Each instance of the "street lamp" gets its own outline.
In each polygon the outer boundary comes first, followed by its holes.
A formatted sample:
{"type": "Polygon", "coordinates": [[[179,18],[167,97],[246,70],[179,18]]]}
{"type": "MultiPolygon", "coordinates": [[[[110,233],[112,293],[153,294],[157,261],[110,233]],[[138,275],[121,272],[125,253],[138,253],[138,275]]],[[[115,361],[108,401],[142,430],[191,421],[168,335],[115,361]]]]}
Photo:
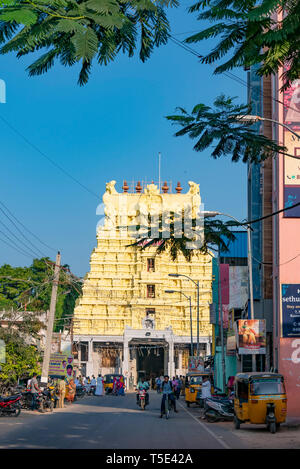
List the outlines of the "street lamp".
{"type": "Polygon", "coordinates": [[[241,121],[251,123],[251,122],[255,123],[258,121],[266,121],[274,123],[281,126],[285,128],[292,133],[299,139],[300,139],[300,135],[293,131],[290,127],[283,123],[276,120],[259,116],[255,115],[238,115],[240,116],[236,116],[236,119],[241,121]]]}
{"type": "Polygon", "coordinates": [[[184,274],[168,274],[169,277],[174,277],[176,278],[181,277],[185,277],[192,281],[196,286],[197,288],[197,358],[199,358],[199,280],[197,281],[194,280],[190,277],[184,274]]]}
{"type": "Polygon", "coordinates": [[[170,294],[178,292],[182,294],[189,300],[190,312],[190,324],[191,342],[191,355],[193,358],[193,341],[192,324],[192,309],[191,300],[191,296],[186,295],[182,290],[165,290],[165,293],[170,293],[170,294]]]}

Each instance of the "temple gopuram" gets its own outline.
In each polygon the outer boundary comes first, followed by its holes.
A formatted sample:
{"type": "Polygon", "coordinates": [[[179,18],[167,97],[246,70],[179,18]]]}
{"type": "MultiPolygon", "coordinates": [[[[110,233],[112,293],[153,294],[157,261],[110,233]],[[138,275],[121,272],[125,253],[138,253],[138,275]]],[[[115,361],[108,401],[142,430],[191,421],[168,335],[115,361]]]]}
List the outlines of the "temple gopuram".
{"type": "Polygon", "coordinates": [[[194,218],[200,209],[201,202],[199,185],[189,181],[189,190],[184,194],[179,182],[172,194],[166,182],[160,188],[155,184],[138,184],[130,189],[125,180],[121,193],[115,189],[116,181],[107,182],[102,205],[104,217],[97,229],[97,246],[91,254],[90,269],[84,279],[82,296],[76,302],[73,324],[73,347],[79,373],[85,376],[113,373],[123,373],[130,387],[136,384],[138,378],[143,376],[148,379],[161,374],[186,375],[191,347],[191,324],[194,349],[197,341],[197,289],[195,284],[184,275],[199,283],[199,353],[204,356],[210,355],[212,328],[209,322],[209,305],[212,301],[212,256],[195,250],[189,262],[181,252],[176,259],[172,260],[169,249],[157,254],[161,239],[141,250],[142,244],[158,237],[159,217],[162,213],[176,213],[180,210],[194,218]],[[150,219],[153,230],[149,236],[149,227],[145,227],[150,219]],[[191,297],[192,325],[190,319],[190,305],[188,297],[191,297]],[[181,274],[171,278],[169,274],[181,274]]]}

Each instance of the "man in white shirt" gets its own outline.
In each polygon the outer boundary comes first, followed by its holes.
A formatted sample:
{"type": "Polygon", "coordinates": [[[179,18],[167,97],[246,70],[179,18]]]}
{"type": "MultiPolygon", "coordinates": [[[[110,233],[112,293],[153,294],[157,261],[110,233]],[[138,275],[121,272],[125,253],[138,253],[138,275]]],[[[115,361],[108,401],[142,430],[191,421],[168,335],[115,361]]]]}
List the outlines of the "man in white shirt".
{"type": "MultiPolygon", "coordinates": [[[[207,398],[211,398],[211,383],[208,377],[204,377],[202,382],[201,393],[201,398],[203,401],[203,407],[205,410],[205,403],[207,398]]],[[[204,415],[201,415],[203,416],[199,418],[205,419],[204,415]]]]}
{"type": "Polygon", "coordinates": [[[204,399],[211,398],[211,385],[210,381],[208,377],[204,377],[203,379],[201,391],[201,398],[204,399]]]}

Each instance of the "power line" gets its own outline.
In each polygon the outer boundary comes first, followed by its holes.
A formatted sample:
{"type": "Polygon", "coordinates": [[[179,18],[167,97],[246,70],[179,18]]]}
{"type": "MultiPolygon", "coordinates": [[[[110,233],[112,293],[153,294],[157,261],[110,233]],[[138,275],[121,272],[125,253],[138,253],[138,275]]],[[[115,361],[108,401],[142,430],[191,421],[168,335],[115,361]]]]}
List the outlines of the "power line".
{"type": "Polygon", "coordinates": [[[16,247],[12,245],[6,241],[1,238],[0,237],[0,241],[1,241],[12,248],[13,249],[24,255],[29,258],[32,259],[32,255],[28,255],[30,254],[24,252],[20,250],[16,247]]]}
{"type": "MultiPolygon", "coordinates": [[[[203,56],[201,55],[194,49],[182,41],[181,41],[170,35],[171,40],[176,44],[199,58],[203,58],[203,56]]],[[[245,80],[228,71],[224,72],[221,73],[229,78],[230,78],[246,87],[248,90],[249,86],[252,90],[253,86],[248,84],[245,80]]],[[[299,109],[293,108],[295,107],[288,106],[283,102],[265,93],[260,89],[260,91],[259,92],[261,96],[270,98],[275,102],[279,103],[280,104],[284,107],[288,109],[294,110],[295,112],[300,113],[299,109]]]]}
{"type": "Polygon", "coordinates": [[[42,244],[49,249],[54,251],[57,252],[57,249],[52,248],[52,247],[45,243],[37,236],[33,233],[17,218],[8,208],[1,200],[0,203],[13,218],[29,233],[34,237],[42,244]]]}
{"type": "MultiPolygon", "coordinates": [[[[22,232],[13,220],[6,214],[4,210],[0,207],[0,210],[9,221],[13,224],[16,229],[27,242],[38,252],[44,257],[44,253],[31,242],[22,232]]],[[[4,224],[5,223],[1,221],[1,222],[12,235],[17,239],[20,239],[4,224]]],[[[26,245],[23,241],[20,242],[26,246],[26,247],[26,249],[28,249],[33,252],[34,252],[31,248],[27,246],[26,245]]],[[[36,253],[33,254],[36,255],[36,253]]],[[[39,256],[40,255],[36,256],[39,257],[39,256]]]]}
{"type": "Polygon", "coordinates": [[[48,160],[49,162],[77,184],[83,189],[88,192],[99,200],[99,196],[94,192],[87,187],[74,177],[67,171],[48,156],[34,144],[32,143],[19,131],[2,116],[0,114],[0,119],[14,132],[20,137],[31,147],[44,158],[48,160]]]}
{"type": "MultiPolygon", "coordinates": [[[[30,251],[32,257],[39,257],[33,250],[18,238],[2,220],[0,220],[0,222],[7,230],[17,241],[17,243],[21,244],[21,248],[23,251],[24,247],[22,246],[25,246],[26,250],[30,251]]],[[[14,243],[16,242],[13,240],[7,235],[2,231],[1,230],[2,235],[3,233],[5,237],[14,243]]]]}

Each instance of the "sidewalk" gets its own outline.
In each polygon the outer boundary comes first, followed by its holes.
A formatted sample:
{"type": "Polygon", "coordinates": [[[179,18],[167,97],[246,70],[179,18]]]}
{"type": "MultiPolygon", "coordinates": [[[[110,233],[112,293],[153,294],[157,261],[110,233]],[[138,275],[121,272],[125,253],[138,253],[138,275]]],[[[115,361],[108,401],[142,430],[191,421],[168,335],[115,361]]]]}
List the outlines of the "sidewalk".
{"type": "Polygon", "coordinates": [[[287,417],[286,422],[281,426],[287,426],[287,427],[296,429],[299,428],[300,430],[300,416],[296,417],[295,417],[289,416],[291,417],[287,417]]]}

